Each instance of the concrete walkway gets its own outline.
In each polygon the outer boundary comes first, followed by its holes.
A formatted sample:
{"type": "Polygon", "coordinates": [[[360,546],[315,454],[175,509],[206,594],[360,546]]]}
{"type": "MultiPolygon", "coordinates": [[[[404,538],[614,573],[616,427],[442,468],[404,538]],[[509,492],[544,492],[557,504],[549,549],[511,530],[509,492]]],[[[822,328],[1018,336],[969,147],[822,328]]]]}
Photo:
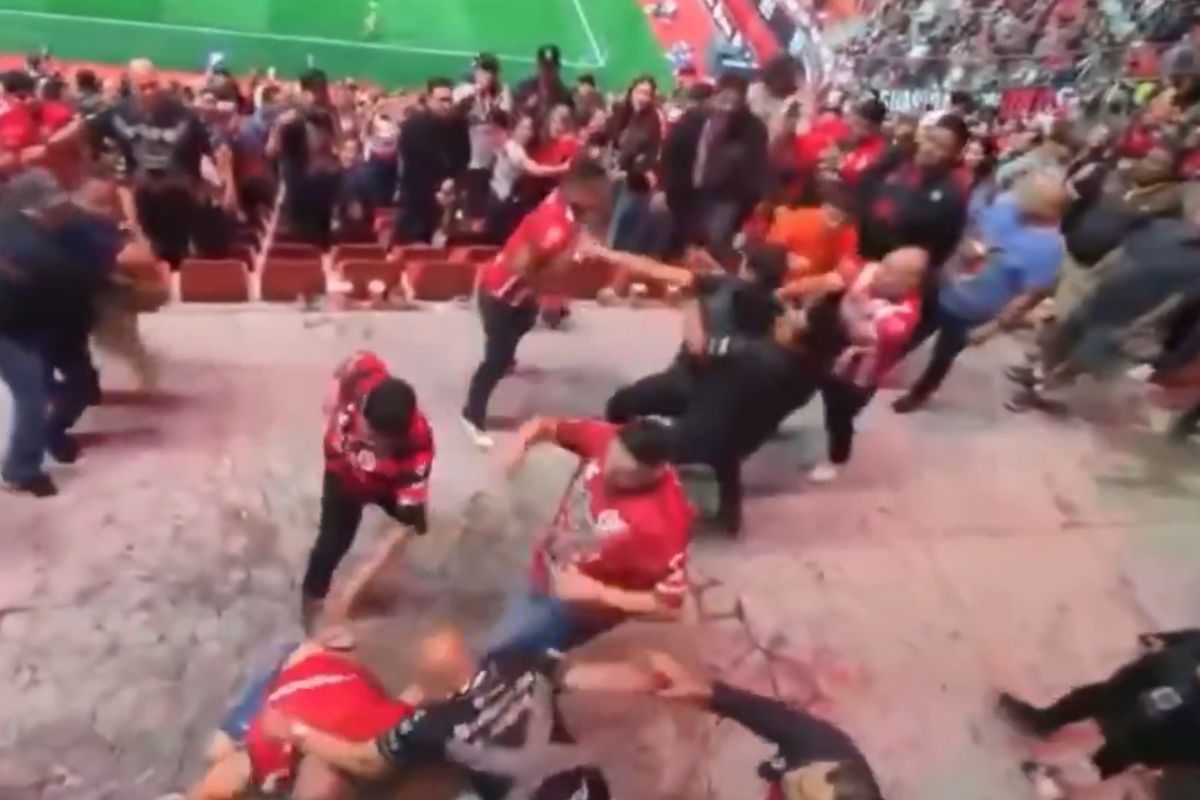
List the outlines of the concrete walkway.
{"type": "MultiPolygon", "coordinates": [[[[64,494],[46,502],[0,495],[0,798],[142,799],[181,788],[199,772],[204,741],[243,679],[297,632],[297,581],[315,530],[320,472],[320,407],[332,366],[356,348],[373,348],[417,387],[437,434],[433,533],[414,551],[415,566],[395,579],[430,601],[405,609],[374,661],[390,683],[401,679],[395,655],[422,625],[454,617],[471,629],[493,615],[504,587],[519,577],[530,539],[549,516],[573,462],[562,453],[542,452],[511,486],[492,457],[473,451],[457,426],[457,411],[480,345],[476,321],[462,308],[412,314],[302,315],[293,310],[169,310],[146,319],[147,339],[164,357],[164,396],[152,403],[131,395],[89,412],[81,426],[89,450],[78,466],[54,468],[64,494]]],[[[748,467],[747,532],[738,543],[699,533],[693,551],[695,603],[682,630],[621,630],[605,647],[664,642],[699,653],[728,680],[830,713],[856,733],[896,800],[1021,800],[1029,795],[1014,766],[1029,750],[990,714],[991,692],[1005,685],[1040,700],[1113,667],[1132,652],[1138,631],[1195,623],[1200,594],[1195,451],[1171,454],[1142,429],[1007,414],[1001,370],[1016,348],[1000,341],[964,359],[931,410],[901,419],[881,399],[866,413],[855,460],[839,484],[808,487],[802,473],[822,448],[819,403],[804,411],[748,467]]],[[[621,797],[743,800],[764,795],[753,770],[766,750],[732,726],[639,703],[576,698],[569,715],[603,755],[621,797]]],[[[538,414],[595,413],[618,384],[664,365],[677,345],[677,321],[669,311],[582,309],[569,332],[537,332],[523,345],[521,374],[502,385],[492,411],[513,421],[538,414]]],[[[365,555],[385,522],[370,515],[353,556],[365,555]]],[[[118,364],[104,378],[114,388],[129,380],[118,364]]],[[[702,480],[694,488],[703,503],[711,493],[702,480]]]]}

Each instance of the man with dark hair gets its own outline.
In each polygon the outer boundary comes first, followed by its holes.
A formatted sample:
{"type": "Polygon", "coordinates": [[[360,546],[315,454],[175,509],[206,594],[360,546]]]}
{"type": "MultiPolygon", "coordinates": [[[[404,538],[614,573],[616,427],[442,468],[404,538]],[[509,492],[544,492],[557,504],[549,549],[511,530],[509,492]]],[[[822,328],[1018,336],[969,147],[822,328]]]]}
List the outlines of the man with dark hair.
{"type": "Polygon", "coordinates": [[[887,112],[886,106],[876,98],[871,97],[859,102],[848,116],[849,133],[843,144],[845,154],[841,161],[840,170],[840,177],[848,186],[855,186],[865,171],[880,160],[886,150],[886,140],[882,132],[887,112]]]}
{"type": "Polygon", "coordinates": [[[920,129],[916,151],[893,149],[862,174],[858,184],[858,218],[861,256],[869,260],[878,260],[900,247],[915,246],[926,250],[930,257],[930,298],[935,294],[941,267],[954,251],[962,236],[967,217],[967,195],[955,172],[969,136],[965,123],[958,117],[946,114],[936,124],[920,129]]]}
{"type": "Polygon", "coordinates": [[[672,443],[670,430],[655,421],[640,421],[619,427],[599,420],[536,418],[521,426],[509,469],[517,469],[530,448],[542,443],[554,444],[579,456],[582,464],[567,489],[550,531],[534,552],[529,585],[510,606],[485,641],[486,651],[493,660],[515,652],[539,652],[547,648],[565,650],[576,647],[629,618],[674,619],[679,613],[685,593],[687,549],[694,512],[669,461],[672,443]]]}
{"type": "Polygon", "coordinates": [[[416,242],[429,243],[438,229],[441,215],[437,198],[439,191],[451,191],[465,178],[471,159],[470,122],[455,104],[452,83],[445,78],[433,78],[427,84],[425,109],[416,113],[402,124],[399,142],[399,159],[403,166],[400,176],[400,208],[395,220],[391,246],[416,242]]]}
{"type": "Polygon", "coordinates": [[[0,378],[13,394],[13,429],[0,474],[8,490],[41,498],[56,495],[57,487],[41,466],[46,452],[61,463],[74,463],[81,448],[68,431],[99,394],[98,379],[88,351],[88,335],[94,323],[96,297],[108,283],[125,243],[116,225],[75,207],[48,171],[38,168],[25,171],[7,184],[0,195],[0,378]]]}
{"type": "Polygon", "coordinates": [[[359,352],[337,368],[332,397],[326,409],[330,415],[324,439],[325,465],[318,536],[311,553],[303,582],[302,612],[306,625],[314,618],[329,590],[333,574],[353,543],[366,504],[375,504],[398,522],[419,534],[426,533],[428,485],[434,454],[433,430],[418,406],[412,386],[390,375],[387,366],[375,353],[359,352]]]}
{"type": "Polygon", "coordinates": [[[579,159],[570,166],[559,186],[532,212],[523,219],[496,257],[482,268],[479,279],[478,303],[485,336],[484,357],[472,376],[462,415],[464,427],[477,446],[486,449],[494,444],[486,432],[488,402],[496,386],[513,365],[520,340],[531,330],[537,319],[539,293],[547,280],[572,265],[585,218],[607,217],[611,203],[611,185],[603,165],[587,159],[579,159]]]}
{"type": "Polygon", "coordinates": [[[714,98],[709,103],[691,109],[672,127],[665,140],[662,155],[663,185],[668,205],[675,217],[677,237],[681,243],[705,245],[715,252],[722,252],[766,190],[768,178],[768,129],[746,106],[747,84],[743,77],[730,73],[719,78],[714,98]]]}
{"type": "Polygon", "coordinates": [[[737,723],[777,748],[776,756],[760,765],[758,775],[771,786],[770,800],[883,800],[882,792],[866,758],[850,736],[834,724],[774,699],[764,697],[697,674],[665,653],[651,653],[648,664],[655,677],[655,694],[661,698],[691,703],[737,723]]]}
{"type": "Polygon", "coordinates": [[[557,106],[564,105],[575,109],[575,98],[561,78],[561,50],[557,45],[549,44],[539,47],[535,55],[537,70],[534,76],[519,84],[514,91],[514,108],[534,114],[539,120],[547,116],[557,106]]]}
{"type": "Polygon", "coordinates": [[[678,464],[703,464],[713,467],[719,488],[718,522],[730,536],[740,533],[742,518],[741,462],[759,449],[784,419],[812,393],[815,385],[802,368],[786,325],[777,325],[782,308],[774,297],[787,271],[788,253],[780,246],[753,242],[744,248],[741,270],[736,278],[716,269],[703,274],[599,247],[589,248],[588,256],[607,262],[637,277],[676,287],[695,295],[683,308],[684,343],[672,364],[665,370],[643,378],[618,390],[607,402],[606,417],[617,424],[647,416],[671,417],[671,460],[678,464]]]}

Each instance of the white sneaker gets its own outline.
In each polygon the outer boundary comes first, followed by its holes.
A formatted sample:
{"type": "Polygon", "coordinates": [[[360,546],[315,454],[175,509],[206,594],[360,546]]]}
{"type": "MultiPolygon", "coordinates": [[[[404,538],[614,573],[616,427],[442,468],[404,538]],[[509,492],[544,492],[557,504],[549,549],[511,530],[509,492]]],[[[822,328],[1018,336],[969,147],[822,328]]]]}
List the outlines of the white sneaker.
{"type": "Polygon", "coordinates": [[[824,462],[817,465],[810,470],[808,477],[811,482],[819,484],[824,484],[832,482],[838,477],[839,473],[838,467],[830,463],[824,462]]]}
{"type": "Polygon", "coordinates": [[[493,447],[495,443],[492,437],[464,417],[460,418],[464,429],[475,445],[482,450],[489,450],[493,447]]]}

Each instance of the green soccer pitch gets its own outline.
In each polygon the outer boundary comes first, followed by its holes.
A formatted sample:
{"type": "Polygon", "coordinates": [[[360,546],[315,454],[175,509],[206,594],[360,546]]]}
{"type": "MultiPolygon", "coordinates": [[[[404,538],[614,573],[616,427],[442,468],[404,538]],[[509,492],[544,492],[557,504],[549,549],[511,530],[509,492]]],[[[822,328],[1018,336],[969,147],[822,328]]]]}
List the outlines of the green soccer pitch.
{"type": "Polygon", "coordinates": [[[294,75],[311,63],[334,76],[355,76],[395,84],[418,84],[433,74],[459,79],[477,53],[484,50],[498,54],[510,79],[530,72],[536,47],[549,42],[560,45],[567,72],[594,72],[611,88],[618,88],[638,73],[649,72],[661,78],[668,74],[666,62],[637,0],[376,0],[181,0],[0,0],[0,52],[32,52],[48,46],[58,58],[120,63],[140,55],[166,67],[200,72],[211,52],[221,52],[235,71],[275,66],[281,75],[294,75]],[[369,6],[377,7],[375,30],[368,30],[369,6]]]}

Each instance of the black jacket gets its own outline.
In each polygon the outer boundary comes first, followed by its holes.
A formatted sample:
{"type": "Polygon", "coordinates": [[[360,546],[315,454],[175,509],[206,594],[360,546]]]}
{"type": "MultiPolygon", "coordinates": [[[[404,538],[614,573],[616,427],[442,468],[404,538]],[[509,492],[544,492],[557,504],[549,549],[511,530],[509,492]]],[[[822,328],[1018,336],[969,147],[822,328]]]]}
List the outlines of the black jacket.
{"type": "Polygon", "coordinates": [[[698,108],[688,112],[673,126],[664,143],[662,158],[663,184],[669,204],[674,211],[686,207],[699,197],[737,202],[747,213],[765,193],[769,181],[768,158],[768,136],[765,124],[747,110],[737,114],[711,149],[705,171],[699,186],[695,183],[694,170],[701,138],[712,115],[710,110],[698,108]]]}
{"type": "Polygon", "coordinates": [[[929,254],[933,275],[958,247],[966,224],[969,197],[962,179],[949,168],[930,170],[917,166],[908,152],[895,148],[864,173],[860,181],[857,197],[860,251],[865,259],[878,260],[899,247],[914,246],[924,248],[929,254]]]}

